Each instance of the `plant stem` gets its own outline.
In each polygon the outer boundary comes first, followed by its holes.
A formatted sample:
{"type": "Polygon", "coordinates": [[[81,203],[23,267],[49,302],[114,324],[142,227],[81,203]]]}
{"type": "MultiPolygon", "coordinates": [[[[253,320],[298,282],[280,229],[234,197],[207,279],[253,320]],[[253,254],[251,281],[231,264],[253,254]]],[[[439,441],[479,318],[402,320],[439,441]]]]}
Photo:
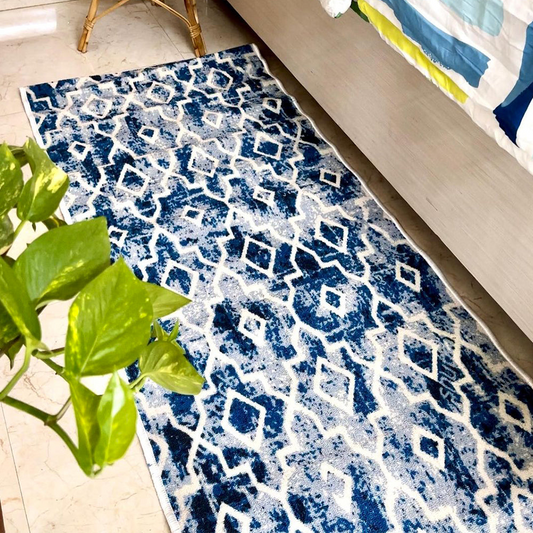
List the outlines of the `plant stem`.
{"type": "Polygon", "coordinates": [[[61,355],[65,352],[65,347],[60,347],[62,348],[58,348],[46,351],[40,350],[34,353],[34,356],[38,358],[39,359],[43,359],[56,356],[61,355]]]}
{"type": "Polygon", "coordinates": [[[65,368],[62,366],[56,363],[51,359],[38,359],[41,361],[52,369],[54,370],[54,372],[68,383],[70,384],[71,380],[71,376],[67,373],[65,373],[65,368]]]}
{"type": "Polygon", "coordinates": [[[65,403],[58,412],[54,415],[50,415],[48,419],[45,421],[45,425],[49,426],[54,423],[55,423],[62,418],[67,411],[71,404],[71,397],[69,397],[65,403]]]}
{"type": "Polygon", "coordinates": [[[31,349],[26,346],[26,349],[23,363],[20,368],[0,393],[0,401],[2,401],[9,393],[20,379],[24,373],[25,373],[29,366],[31,358],[31,349]]]}
{"type": "MultiPolygon", "coordinates": [[[[41,410],[26,403],[11,397],[7,396],[0,400],[5,404],[20,410],[37,418],[46,424],[46,422],[52,415],[41,410]]],[[[73,442],[69,435],[65,431],[65,430],[58,425],[56,421],[48,425],[65,443],[77,460],[78,454],[78,449],[73,442]]]]}
{"type": "Polygon", "coordinates": [[[58,348],[50,350],[51,353],[55,356],[63,354],[65,351],[65,347],[60,347],[62,348],[58,348]]]}
{"type": "Polygon", "coordinates": [[[54,370],[55,372],[66,380],[66,378],[62,375],[64,370],[64,367],[56,363],[50,359],[40,359],[42,362],[54,370]]]}
{"type": "Polygon", "coordinates": [[[15,231],[14,234],[13,240],[15,240],[20,233],[27,222],[28,221],[24,220],[20,222],[15,231]]]}

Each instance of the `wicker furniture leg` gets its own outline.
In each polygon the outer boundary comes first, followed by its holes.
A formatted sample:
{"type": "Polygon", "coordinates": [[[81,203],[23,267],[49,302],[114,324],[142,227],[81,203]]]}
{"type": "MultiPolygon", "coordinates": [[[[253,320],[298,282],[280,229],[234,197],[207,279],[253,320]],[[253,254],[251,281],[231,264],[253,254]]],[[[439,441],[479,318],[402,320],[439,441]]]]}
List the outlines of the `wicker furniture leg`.
{"type": "Polygon", "coordinates": [[[91,2],[87,16],[85,20],[83,30],[79,41],[78,48],[79,52],[85,53],[87,50],[88,41],[90,37],[92,30],[94,26],[94,21],[98,8],[99,0],[91,0],[91,2]]]}
{"type": "Polygon", "coordinates": [[[189,22],[189,30],[196,57],[200,57],[206,54],[206,49],[199,22],[196,5],[196,0],[184,0],[185,5],[189,22]]]}
{"type": "MultiPolygon", "coordinates": [[[[196,0],[184,0],[187,13],[187,17],[177,11],[165,3],[165,0],[152,0],[152,3],[165,9],[183,21],[188,27],[196,56],[200,57],[206,54],[206,49],[197,15],[196,0]]],[[[97,15],[99,0],[91,0],[88,14],[86,18],[78,46],[78,50],[84,54],[87,50],[88,41],[95,23],[100,19],[128,2],[130,0],[120,0],[116,3],[101,13],[97,15]]]]}

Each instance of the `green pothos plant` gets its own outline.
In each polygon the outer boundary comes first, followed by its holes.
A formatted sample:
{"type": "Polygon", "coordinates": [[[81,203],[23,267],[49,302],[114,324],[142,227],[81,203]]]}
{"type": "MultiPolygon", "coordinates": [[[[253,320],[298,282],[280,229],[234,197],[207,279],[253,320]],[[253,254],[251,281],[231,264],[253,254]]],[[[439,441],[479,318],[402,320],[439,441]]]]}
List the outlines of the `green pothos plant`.
{"type": "Polygon", "coordinates": [[[178,322],[168,333],[157,320],[172,313],[190,302],[187,298],[160,286],[139,280],[121,258],[110,265],[110,246],[106,220],[102,217],[67,225],[54,215],[69,185],[68,177],[33,140],[29,139],[22,147],[0,146],[0,354],[9,357],[11,368],[18,367],[12,377],[0,380],[0,402],[38,418],[64,441],[85,473],[92,477],[123,456],[134,438],[137,418],[134,396],[148,378],[169,390],[184,394],[198,394],[204,381],[187,359],[182,348],[177,342],[178,322]],[[53,369],[59,378],[68,382],[70,394],[58,413],[49,413],[15,398],[17,385],[33,359],[53,369]],[[43,341],[40,315],[50,302],[71,300],[64,348],[50,349],[43,341]],[[47,231],[38,237],[16,258],[9,253],[22,228],[28,224],[43,224],[47,231]],[[105,392],[99,396],[84,384],[84,377],[109,375],[105,392]],[[72,406],[77,426],[77,444],[61,425],[61,419],[72,406]],[[131,383],[124,382],[118,372],[137,361],[140,375],[131,383]],[[22,166],[30,166],[31,176],[24,184],[22,166]]]}

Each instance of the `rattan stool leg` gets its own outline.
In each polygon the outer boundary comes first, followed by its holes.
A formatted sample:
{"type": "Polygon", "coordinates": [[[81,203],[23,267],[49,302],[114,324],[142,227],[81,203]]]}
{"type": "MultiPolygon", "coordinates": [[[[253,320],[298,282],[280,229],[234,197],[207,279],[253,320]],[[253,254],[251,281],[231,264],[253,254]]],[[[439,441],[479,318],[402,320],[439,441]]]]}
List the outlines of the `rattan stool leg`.
{"type": "Polygon", "coordinates": [[[85,53],[87,50],[88,41],[90,37],[92,30],[94,26],[94,21],[98,8],[99,0],[91,0],[91,2],[87,16],[85,20],[83,30],[79,41],[78,48],[79,52],[85,53]]]}
{"type": "Polygon", "coordinates": [[[190,24],[189,29],[192,42],[196,56],[199,57],[206,55],[206,48],[198,18],[196,6],[196,0],[184,0],[188,18],[190,24]]]}

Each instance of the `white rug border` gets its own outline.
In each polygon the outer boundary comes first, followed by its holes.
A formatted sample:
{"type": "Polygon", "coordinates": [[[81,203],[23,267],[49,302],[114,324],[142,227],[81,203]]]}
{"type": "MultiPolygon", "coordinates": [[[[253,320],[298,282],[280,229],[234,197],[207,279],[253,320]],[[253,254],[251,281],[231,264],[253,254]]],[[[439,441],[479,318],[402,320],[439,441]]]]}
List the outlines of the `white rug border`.
{"type": "MultiPolygon", "coordinates": [[[[151,478],[152,482],[158,498],[161,508],[166,519],[171,533],[181,533],[181,529],[170,501],[168,493],[163,483],[160,469],[155,458],[152,446],[149,440],[148,434],[141,419],[139,409],[136,404],[138,416],[136,427],[136,432],[151,478]]],[[[19,88],[20,93],[24,108],[36,140],[40,147],[45,148],[45,144],[41,136],[27,97],[26,88],[19,88]]],[[[60,205],[60,210],[64,219],[68,224],[72,224],[72,218],[63,200],[60,205]]],[[[127,377],[124,370],[121,377],[127,381],[127,377]]]]}
{"type": "Polygon", "coordinates": [[[252,42],[252,47],[260,59],[266,71],[276,82],[278,86],[291,100],[302,116],[308,119],[321,139],[329,145],[333,150],[336,156],[344,165],[358,180],[368,195],[372,198],[394,223],[414,250],[422,256],[428,263],[444,284],[447,289],[459,304],[463,306],[472,317],[481,325],[483,330],[510,365],[513,370],[533,389],[533,378],[529,377],[513,360],[500,344],[489,328],[485,323],[468,305],[450,284],[447,280],[445,275],[429,256],[414,242],[397,219],[389,211],[369,188],[363,180],[338,151],[336,147],[330,142],[318,127],[312,118],[307,115],[302,109],[295,98],[288,93],[282,83],[270,70],[265,60],[261,54],[256,44],[252,42]]]}
{"type": "MultiPolygon", "coordinates": [[[[380,201],[357,173],[348,163],[317,126],[313,119],[304,112],[294,97],[288,93],[282,83],[270,70],[266,61],[255,43],[251,43],[251,47],[260,60],[265,70],[272,78],[283,93],[289,97],[301,115],[307,119],[312,125],[319,137],[331,147],[337,157],[349,171],[353,173],[367,194],[372,198],[394,223],[414,250],[425,259],[457,302],[464,307],[467,311],[478,323],[515,372],[533,389],[533,380],[512,359],[500,344],[484,321],[474,312],[449,283],[441,270],[434,262],[410,237],[399,222],[380,201]]],[[[147,432],[138,412],[138,420],[136,432],[163,512],[170,528],[170,533],[180,533],[181,529],[169,499],[168,493],[163,483],[160,470],[157,464],[147,432]]],[[[45,145],[30,107],[25,86],[19,89],[25,111],[31,126],[32,131],[39,146],[45,149],[45,145]]],[[[69,224],[73,222],[66,205],[61,201],[60,209],[65,221],[69,224]]],[[[198,61],[203,58],[196,58],[182,61],[198,61]]]]}

